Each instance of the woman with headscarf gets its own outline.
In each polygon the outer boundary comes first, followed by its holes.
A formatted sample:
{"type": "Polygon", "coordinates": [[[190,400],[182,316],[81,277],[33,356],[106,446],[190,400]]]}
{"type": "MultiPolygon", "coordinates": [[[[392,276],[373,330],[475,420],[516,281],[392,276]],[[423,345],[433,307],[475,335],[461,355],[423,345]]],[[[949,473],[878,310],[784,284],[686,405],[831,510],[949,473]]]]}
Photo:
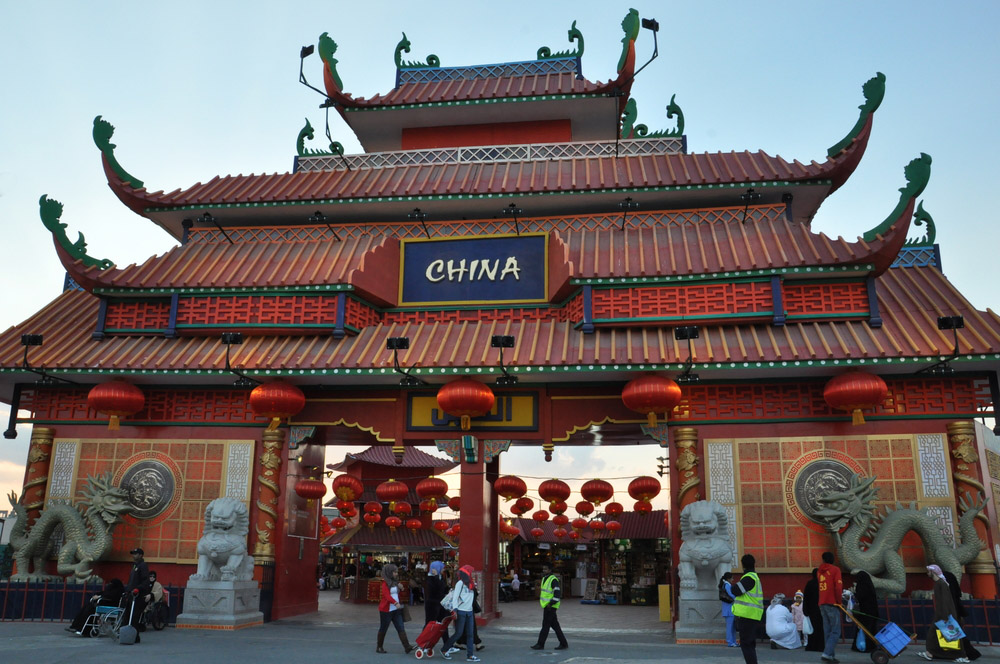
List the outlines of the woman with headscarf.
{"type": "MultiPolygon", "coordinates": [[[[954,617],[964,629],[964,619],[969,615],[962,602],[960,585],[954,574],[948,571],[944,571],[944,577],[949,586],[949,590],[951,591],[956,612],[954,617]]],[[[971,662],[981,657],[981,653],[974,647],[966,635],[962,640],[966,655],[971,662]]]]}
{"type": "Polygon", "coordinates": [[[432,561],[430,565],[426,581],[424,594],[425,618],[425,624],[443,619],[449,613],[442,609],[440,603],[449,590],[442,576],[444,565],[443,561],[432,561]]]}
{"type": "Polygon", "coordinates": [[[381,591],[379,607],[380,625],[377,635],[377,653],[386,653],[383,646],[385,635],[390,623],[395,626],[405,653],[411,652],[414,648],[409,642],[404,630],[402,606],[399,599],[399,588],[397,568],[395,564],[387,564],[382,567],[381,574],[381,591]]]}
{"type": "MultiPolygon", "coordinates": [[[[878,630],[879,613],[875,588],[870,575],[864,571],[860,571],[855,575],[854,604],[853,617],[871,634],[875,634],[878,630]]],[[[878,649],[872,638],[866,635],[859,629],[852,644],[852,649],[859,652],[871,652],[878,649]],[[859,647],[859,638],[864,638],[863,647],[859,647]]]]}
{"type": "Polygon", "coordinates": [[[475,598],[475,585],[472,578],[474,571],[471,566],[467,565],[459,568],[455,585],[453,590],[454,606],[453,610],[456,616],[456,622],[455,633],[447,639],[442,648],[442,656],[446,659],[451,659],[453,647],[464,634],[466,642],[467,652],[466,661],[481,661],[475,653],[474,638],[474,619],[473,606],[475,598]]]}
{"type": "Polygon", "coordinates": [[[813,569],[810,580],[805,584],[804,591],[803,610],[805,617],[809,619],[813,632],[807,637],[806,651],[823,652],[825,647],[825,637],[823,631],[822,615],[819,608],[819,594],[818,569],[813,569]]]}
{"type": "Polygon", "coordinates": [[[938,639],[939,630],[934,623],[953,617],[957,619],[956,607],[950,587],[939,565],[927,565],[928,576],[934,580],[933,593],[933,614],[932,623],[928,630],[925,645],[927,650],[917,654],[927,660],[939,659],[963,662],[969,662],[964,646],[961,640],[954,642],[959,646],[955,649],[946,649],[941,646],[938,639]]]}
{"type": "Polygon", "coordinates": [[[118,606],[121,598],[124,593],[124,585],[120,579],[114,578],[105,585],[101,593],[93,596],[89,600],[73,619],[70,626],[66,627],[66,631],[72,632],[78,635],[88,637],[93,636],[92,629],[83,629],[89,618],[96,613],[97,605],[118,606]]]}
{"type": "Polygon", "coordinates": [[[788,608],[784,606],[783,601],[786,595],[779,593],[774,595],[766,612],[766,632],[771,641],[771,648],[796,649],[801,647],[801,642],[791,613],[788,608]]]}

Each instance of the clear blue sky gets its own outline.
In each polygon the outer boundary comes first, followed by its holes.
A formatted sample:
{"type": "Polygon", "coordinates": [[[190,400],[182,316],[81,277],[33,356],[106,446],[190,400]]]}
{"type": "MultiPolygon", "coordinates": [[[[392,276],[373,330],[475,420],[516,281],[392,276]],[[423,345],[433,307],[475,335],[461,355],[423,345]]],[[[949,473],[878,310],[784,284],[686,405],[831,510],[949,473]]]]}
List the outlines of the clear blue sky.
{"type": "MultiPolygon", "coordinates": [[[[821,208],[813,229],[853,239],[882,220],[896,204],[906,162],[924,151],[933,157],[932,177],[922,199],[937,223],[945,273],[978,308],[997,307],[997,231],[993,159],[1000,149],[996,86],[998,2],[720,2],[385,2],[189,2],[156,3],[0,0],[0,54],[3,100],[0,127],[0,214],[6,249],[0,271],[3,299],[0,328],[17,324],[58,294],[64,274],[38,215],[37,200],[43,193],[63,202],[70,238],[83,231],[92,255],[126,265],[169,250],[174,241],[148,221],[132,213],[109,191],[91,135],[93,117],[100,114],[115,125],[116,154],[124,167],[152,190],[182,188],[217,175],[289,171],[303,118],[322,128],[321,96],[298,84],[299,49],[326,30],[338,43],[339,72],[347,91],[364,97],[391,89],[394,79],[393,50],[404,30],[412,43],[411,60],[437,54],[445,66],[533,59],[537,47],[569,48],[565,33],[574,19],[585,37],[584,74],[593,81],[613,77],[620,50],[620,21],[630,6],[660,22],[659,58],[638,76],[633,90],[641,121],[653,129],[672,127],[663,110],[673,93],[685,113],[690,151],[762,150],[792,160],[817,160],[855,124],[862,83],[880,70],[887,75],[887,90],[866,155],[854,177],[821,208]]],[[[647,447],[623,458],[604,451],[557,456],[560,476],[638,474],[658,452],[647,447]]],[[[0,440],[0,492],[19,487],[27,446],[26,429],[16,441],[0,440]]],[[[507,469],[528,471],[540,450],[510,453],[507,469]]],[[[352,153],[360,150],[348,128],[334,114],[332,132],[352,153]]],[[[637,60],[644,63],[653,49],[649,31],[641,32],[637,60]]],[[[321,87],[320,59],[307,59],[307,77],[321,87]]]]}

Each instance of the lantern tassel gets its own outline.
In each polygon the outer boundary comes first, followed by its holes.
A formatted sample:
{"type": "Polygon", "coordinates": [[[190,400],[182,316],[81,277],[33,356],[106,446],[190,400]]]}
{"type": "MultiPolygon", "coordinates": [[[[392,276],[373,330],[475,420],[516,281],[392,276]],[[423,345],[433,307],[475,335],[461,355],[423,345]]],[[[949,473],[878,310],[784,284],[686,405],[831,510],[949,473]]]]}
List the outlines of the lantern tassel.
{"type": "Polygon", "coordinates": [[[466,431],[470,430],[471,426],[471,417],[468,415],[461,415],[460,420],[460,425],[462,430],[466,431]]]}
{"type": "Polygon", "coordinates": [[[852,425],[856,426],[860,425],[865,424],[865,420],[861,408],[857,408],[852,411],[852,425]]]}
{"type": "Polygon", "coordinates": [[[118,415],[111,415],[109,421],[108,430],[120,430],[120,419],[118,415]]]}
{"type": "Polygon", "coordinates": [[[647,413],[647,422],[649,427],[655,427],[657,423],[657,417],[655,412],[651,411],[647,413]]]}
{"type": "Polygon", "coordinates": [[[281,417],[272,417],[270,422],[265,431],[275,431],[279,426],[281,421],[281,417]]]}

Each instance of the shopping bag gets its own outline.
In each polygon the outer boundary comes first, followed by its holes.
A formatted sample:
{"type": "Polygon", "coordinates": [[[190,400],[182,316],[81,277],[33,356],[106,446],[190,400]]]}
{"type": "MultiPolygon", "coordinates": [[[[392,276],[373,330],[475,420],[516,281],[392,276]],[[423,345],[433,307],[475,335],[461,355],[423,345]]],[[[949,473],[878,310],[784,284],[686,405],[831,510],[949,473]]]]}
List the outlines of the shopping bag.
{"type": "Polygon", "coordinates": [[[807,636],[813,634],[814,630],[813,626],[809,617],[803,617],[802,630],[803,634],[807,636]]]}
{"type": "Polygon", "coordinates": [[[404,622],[409,622],[411,619],[410,611],[408,605],[404,604],[402,607],[402,614],[404,622]]]}
{"type": "Polygon", "coordinates": [[[944,650],[960,650],[960,640],[947,641],[939,628],[935,630],[937,637],[939,646],[944,650]]]}
{"type": "Polygon", "coordinates": [[[950,642],[957,641],[966,636],[966,635],[957,621],[953,616],[949,615],[947,619],[937,621],[935,625],[945,639],[950,642]]]}
{"type": "Polygon", "coordinates": [[[856,643],[857,650],[861,652],[866,652],[866,639],[864,631],[859,630],[857,634],[856,643]]]}
{"type": "Polygon", "coordinates": [[[442,599],[440,603],[442,608],[446,611],[453,611],[455,606],[456,596],[455,590],[453,587],[442,599]]]}

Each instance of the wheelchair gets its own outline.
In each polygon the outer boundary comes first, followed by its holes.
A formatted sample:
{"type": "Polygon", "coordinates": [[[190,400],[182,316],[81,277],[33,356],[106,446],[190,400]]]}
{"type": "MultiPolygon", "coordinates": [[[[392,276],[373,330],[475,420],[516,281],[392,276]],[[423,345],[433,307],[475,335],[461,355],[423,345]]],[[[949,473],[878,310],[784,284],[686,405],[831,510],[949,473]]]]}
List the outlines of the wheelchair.
{"type": "Polygon", "coordinates": [[[82,628],[81,632],[93,637],[104,636],[116,636],[131,598],[123,596],[117,604],[104,604],[98,603],[93,614],[88,617],[82,628]]]}

